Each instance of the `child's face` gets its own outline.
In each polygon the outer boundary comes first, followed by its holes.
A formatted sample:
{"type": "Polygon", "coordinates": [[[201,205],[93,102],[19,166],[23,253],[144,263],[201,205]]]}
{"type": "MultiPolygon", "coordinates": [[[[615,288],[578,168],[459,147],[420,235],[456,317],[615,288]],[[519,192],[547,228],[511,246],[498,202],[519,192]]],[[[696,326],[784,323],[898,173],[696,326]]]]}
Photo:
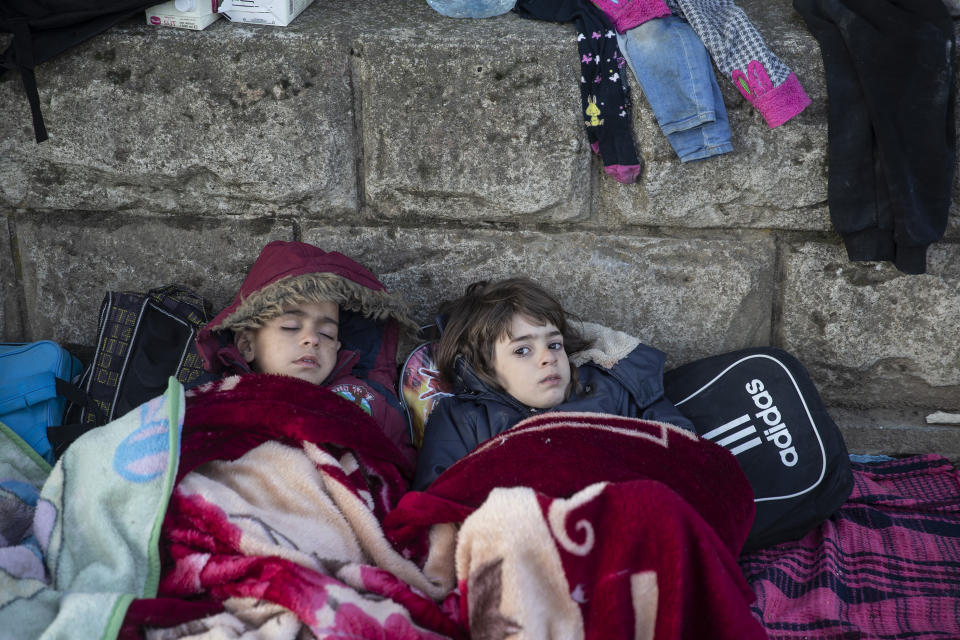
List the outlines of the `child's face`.
{"type": "Polygon", "coordinates": [[[536,408],[551,408],[564,401],[570,381],[570,369],[566,352],[564,351],[562,334],[552,323],[540,324],[518,313],[512,318],[511,330],[512,338],[505,335],[498,340],[494,349],[494,369],[497,380],[507,393],[528,406],[536,408]]]}
{"type": "Polygon", "coordinates": [[[339,306],[333,302],[303,304],[286,310],[283,314],[268,321],[260,329],[239,331],[236,337],[236,344],[242,356],[257,372],[291,376],[319,385],[325,381],[335,366],[340,345],[338,338],[339,306]]]}

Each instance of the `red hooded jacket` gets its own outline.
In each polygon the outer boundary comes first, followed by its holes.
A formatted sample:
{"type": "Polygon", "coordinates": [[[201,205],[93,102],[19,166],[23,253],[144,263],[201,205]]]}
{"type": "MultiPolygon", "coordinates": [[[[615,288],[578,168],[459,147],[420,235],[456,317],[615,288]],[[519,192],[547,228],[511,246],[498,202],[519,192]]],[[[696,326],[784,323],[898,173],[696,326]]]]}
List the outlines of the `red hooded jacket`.
{"type": "Polygon", "coordinates": [[[250,368],[234,344],[233,331],[219,326],[253,294],[284,278],[314,273],[331,274],[343,279],[341,289],[347,301],[340,301],[339,339],[342,345],[334,368],[324,386],[359,405],[374,418],[388,436],[412,462],[417,454],[411,443],[408,424],[395,391],[397,383],[396,354],[400,319],[405,317],[405,308],[401,301],[387,292],[386,288],[368,269],[341,253],[324,251],[308,243],[275,241],[265,246],[249,271],[233,301],[197,334],[197,345],[206,369],[216,375],[251,374],[250,368]]]}

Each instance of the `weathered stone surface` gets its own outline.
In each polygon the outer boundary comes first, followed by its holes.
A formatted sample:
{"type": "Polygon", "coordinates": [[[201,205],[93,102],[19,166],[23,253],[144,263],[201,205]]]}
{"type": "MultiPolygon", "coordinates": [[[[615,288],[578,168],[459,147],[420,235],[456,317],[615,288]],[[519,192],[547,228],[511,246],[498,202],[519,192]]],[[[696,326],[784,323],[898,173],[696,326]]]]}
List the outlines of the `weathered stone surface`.
{"type": "Polygon", "coordinates": [[[926,412],[917,410],[877,410],[857,411],[846,409],[830,408],[830,414],[842,431],[849,453],[897,455],[902,456],[935,452],[948,458],[956,464],[960,464],[960,426],[927,425],[924,420],[926,412]]]}
{"type": "Polygon", "coordinates": [[[719,79],[732,127],[733,154],[680,165],[633,79],[635,140],[646,167],[637,185],[622,186],[606,175],[589,149],[580,114],[575,28],[508,15],[482,20],[444,19],[421,0],[317,0],[287,28],[218,23],[203,32],[148,28],[138,17],[36,68],[51,141],[36,146],[19,79],[8,73],[0,87],[0,231],[0,334],[10,341],[50,337],[71,344],[92,346],[97,308],[106,289],[140,289],[179,280],[223,306],[266,241],[299,237],[359,258],[409,299],[419,320],[428,321],[438,300],[458,294],[473,280],[526,272],[556,290],[574,313],[635,333],[668,353],[671,365],[740,347],[773,343],[789,350],[809,367],[824,398],[855,416],[842,425],[854,450],[892,453],[957,452],[956,431],[898,420],[903,410],[960,410],[960,263],[960,172],[946,239],[932,248],[928,276],[904,276],[888,265],[849,264],[831,227],[827,209],[827,100],[820,49],[789,0],[738,2],[779,57],[792,69],[814,102],[800,115],[772,131],[725,77],[719,79]]]}
{"type": "Polygon", "coordinates": [[[418,320],[430,322],[438,302],[461,294],[469,282],[527,274],[555,292],[568,310],[582,318],[624,330],[665,351],[671,364],[740,347],[769,343],[773,285],[773,245],[768,239],[732,242],[708,240],[687,241],[581,233],[546,234],[533,232],[455,231],[425,235],[418,231],[371,228],[312,227],[304,229],[303,240],[353,256],[380,275],[385,285],[407,297],[418,320]]]}
{"type": "Polygon", "coordinates": [[[904,275],[888,264],[850,263],[839,245],[807,244],[789,247],[785,254],[781,332],[784,346],[810,368],[825,398],[836,404],[868,407],[925,406],[948,410],[960,408],[960,290],[960,245],[944,243],[932,247],[928,255],[928,275],[904,275]]]}
{"type": "Polygon", "coordinates": [[[20,303],[16,277],[15,256],[10,241],[11,235],[8,215],[0,209],[0,339],[7,341],[18,341],[22,333],[20,303]]]}
{"type": "Polygon", "coordinates": [[[91,347],[95,344],[99,305],[108,290],[144,291],[157,286],[179,282],[209,299],[217,312],[232,298],[261,247],[270,240],[294,238],[290,221],[271,219],[235,221],[193,219],[187,222],[129,216],[121,217],[75,213],[41,216],[18,217],[16,223],[24,276],[26,336],[29,340],[47,339],[91,347]]]}
{"type": "Polygon", "coordinates": [[[579,70],[574,32],[569,28],[542,23],[543,34],[533,41],[511,37],[491,41],[482,37],[476,21],[450,21],[450,30],[471,41],[411,42],[410,36],[390,33],[361,37],[363,54],[359,63],[362,99],[363,182],[367,204],[388,215],[428,216],[458,220],[497,220],[524,215],[526,222],[563,221],[585,216],[590,199],[590,152],[579,114],[579,70]]]}
{"type": "Polygon", "coordinates": [[[27,104],[18,79],[0,83],[0,112],[10,115],[0,122],[0,203],[36,209],[87,210],[139,209],[152,212],[197,213],[269,213],[294,210],[310,214],[357,209],[353,112],[348,47],[342,40],[319,29],[276,29],[230,24],[222,20],[199,32],[150,27],[139,22],[120,25],[37,68],[37,79],[50,141],[35,144],[27,104]]]}

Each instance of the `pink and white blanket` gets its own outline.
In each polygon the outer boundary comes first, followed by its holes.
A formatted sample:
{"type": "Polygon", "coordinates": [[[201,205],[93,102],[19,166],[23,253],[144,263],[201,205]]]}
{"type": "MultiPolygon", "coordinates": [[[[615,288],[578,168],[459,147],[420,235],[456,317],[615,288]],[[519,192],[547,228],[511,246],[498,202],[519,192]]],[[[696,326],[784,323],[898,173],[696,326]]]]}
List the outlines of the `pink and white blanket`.
{"type": "Polygon", "coordinates": [[[533,637],[608,638],[766,638],[764,631],[748,607],[754,597],[735,562],[753,518],[752,492],[735,459],[723,449],[669,425],[593,414],[552,414],[529,420],[484,445],[449,469],[427,492],[405,492],[412,468],[362,410],[338,396],[294,379],[252,375],[218,382],[188,394],[178,477],[160,538],[163,569],[158,598],[133,602],[119,637],[178,638],[196,637],[341,638],[533,637]]]}

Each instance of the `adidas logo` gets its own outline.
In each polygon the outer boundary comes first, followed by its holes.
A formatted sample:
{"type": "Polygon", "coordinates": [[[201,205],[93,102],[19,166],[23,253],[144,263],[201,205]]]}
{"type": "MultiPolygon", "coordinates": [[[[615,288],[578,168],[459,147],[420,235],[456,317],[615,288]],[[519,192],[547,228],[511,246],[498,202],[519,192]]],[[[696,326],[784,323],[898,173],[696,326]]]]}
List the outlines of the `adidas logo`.
{"type": "Polygon", "coordinates": [[[740,416],[703,434],[702,436],[729,450],[732,454],[737,455],[763,444],[764,440],[773,444],[779,449],[779,456],[784,466],[791,467],[795,466],[799,459],[795,448],[792,444],[792,437],[771,395],[764,388],[763,383],[755,378],[744,386],[759,412],[752,416],[748,413],[740,416]],[[753,422],[754,418],[766,426],[761,436],[753,422]]]}

